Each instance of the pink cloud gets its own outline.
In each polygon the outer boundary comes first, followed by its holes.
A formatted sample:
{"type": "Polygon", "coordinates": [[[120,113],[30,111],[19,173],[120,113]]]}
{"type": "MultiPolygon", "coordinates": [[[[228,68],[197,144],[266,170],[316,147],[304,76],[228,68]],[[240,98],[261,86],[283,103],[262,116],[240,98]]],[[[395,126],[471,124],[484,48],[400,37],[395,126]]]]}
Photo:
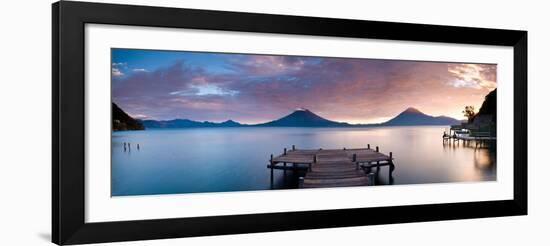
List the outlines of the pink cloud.
{"type": "Polygon", "coordinates": [[[146,73],[133,73],[113,82],[113,100],[134,113],[146,115],[151,118],[162,119],[187,118],[197,120],[222,121],[231,119],[245,123],[255,123],[274,119],[290,112],[299,107],[304,107],[316,112],[322,112],[323,116],[337,121],[370,122],[394,116],[409,106],[414,106],[429,114],[460,117],[462,108],[466,105],[473,105],[479,107],[486,93],[480,91],[479,87],[488,89],[496,85],[496,65],[489,65],[359,59],[244,55],[226,55],[231,58],[223,61],[232,71],[225,73],[213,73],[202,67],[183,61],[146,73]],[[456,86],[458,78],[468,85],[456,86]]]}

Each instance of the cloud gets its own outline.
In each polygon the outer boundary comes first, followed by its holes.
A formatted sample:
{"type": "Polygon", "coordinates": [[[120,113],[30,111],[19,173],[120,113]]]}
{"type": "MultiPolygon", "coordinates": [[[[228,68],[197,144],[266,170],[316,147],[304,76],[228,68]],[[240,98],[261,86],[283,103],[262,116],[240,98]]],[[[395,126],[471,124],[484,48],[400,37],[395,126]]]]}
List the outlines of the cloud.
{"type": "Polygon", "coordinates": [[[127,63],[125,62],[121,62],[115,63],[117,62],[111,64],[113,65],[111,66],[116,67],[127,67],[127,63]]]}
{"type": "Polygon", "coordinates": [[[142,114],[135,114],[130,116],[134,117],[133,118],[138,119],[145,120],[143,119],[148,119],[149,117],[149,116],[142,114]]]}
{"type": "Polygon", "coordinates": [[[127,63],[125,62],[115,62],[113,63],[112,64],[112,71],[111,73],[113,77],[121,77],[125,75],[125,74],[123,71],[123,69],[127,69],[127,63]]]}
{"type": "Polygon", "coordinates": [[[480,88],[496,87],[496,65],[461,64],[363,59],[330,58],[224,54],[219,56],[204,56],[211,62],[204,62],[200,65],[188,60],[181,60],[173,63],[167,62],[159,68],[148,72],[134,72],[113,80],[113,99],[123,108],[131,113],[145,115],[153,119],[163,119],[186,118],[196,120],[222,121],[231,119],[246,123],[256,123],[276,119],[300,107],[307,108],[330,119],[353,122],[369,122],[394,116],[409,106],[415,106],[428,114],[460,116],[464,105],[476,105],[481,103],[486,93],[480,92],[480,88]],[[225,67],[223,71],[212,69],[210,63],[225,67]]]}
{"type": "Polygon", "coordinates": [[[470,64],[454,64],[448,66],[448,71],[453,78],[449,83],[455,87],[463,87],[479,89],[483,89],[492,90],[496,88],[496,65],[470,64]]]}
{"type": "Polygon", "coordinates": [[[183,61],[180,61],[170,65],[148,72],[138,72],[129,74],[119,79],[112,84],[113,90],[113,100],[131,113],[136,114],[142,114],[154,119],[162,119],[185,118],[200,120],[211,119],[208,117],[229,117],[231,111],[223,108],[225,104],[228,105],[228,98],[239,93],[224,86],[223,77],[217,77],[207,73],[203,69],[192,66],[183,61]]]}
{"type": "Polygon", "coordinates": [[[131,70],[134,72],[150,72],[146,69],[142,68],[135,68],[131,70]]]}
{"type": "Polygon", "coordinates": [[[208,85],[191,85],[189,89],[185,90],[171,92],[168,94],[173,95],[191,96],[194,95],[198,96],[217,95],[230,95],[232,96],[238,94],[238,92],[233,90],[221,88],[215,85],[210,85],[206,84],[208,85]]]}
{"type": "Polygon", "coordinates": [[[123,74],[120,69],[113,67],[112,70],[112,76],[115,77],[119,77],[124,76],[124,72],[123,74]]]}
{"type": "Polygon", "coordinates": [[[301,70],[307,60],[297,56],[286,56],[264,55],[239,55],[230,60],[228,66],[236,72],[259,76],[271,76],[295,72],[301,70]]]}

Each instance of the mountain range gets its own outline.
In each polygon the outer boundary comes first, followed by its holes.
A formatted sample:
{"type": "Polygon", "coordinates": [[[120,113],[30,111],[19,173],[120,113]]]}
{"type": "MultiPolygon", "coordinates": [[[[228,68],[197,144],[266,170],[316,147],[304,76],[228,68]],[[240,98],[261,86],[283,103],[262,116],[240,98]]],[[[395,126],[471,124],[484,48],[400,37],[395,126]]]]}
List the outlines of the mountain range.
{"type": "Polygon", "coordinates": [[[298,109],[288,115],[276,120],[264,123],[250,125],[248,124],[243,124],[230,120],[218,123],[206,121],[202,122],[185,119],[163,120],[164,121],[152,120],[145,120],[139,121],[147,128],[189,128],[212,127],[361,127],[384,126],[401,126],[424,125],[450,125],[459,124],[460,121],[450,117],[442,116],[431,116],[423,113],[417,109],[410,107],[395,117],[383,123],[375,124],[351,124],[343,122],[332,121],[324,118],[314,113],[307,109],[298,109]]]}
{"type": "Polygon", "coordinates": [[[202,122],[185,119],[176,119],[172,120],[161,121],[155,120],[143,120],[141,121],[146,128],[187,128],[210,127],[234,127],[247,126],[231,120],[229,120],[219,123],[206,121],[202,122]]]}

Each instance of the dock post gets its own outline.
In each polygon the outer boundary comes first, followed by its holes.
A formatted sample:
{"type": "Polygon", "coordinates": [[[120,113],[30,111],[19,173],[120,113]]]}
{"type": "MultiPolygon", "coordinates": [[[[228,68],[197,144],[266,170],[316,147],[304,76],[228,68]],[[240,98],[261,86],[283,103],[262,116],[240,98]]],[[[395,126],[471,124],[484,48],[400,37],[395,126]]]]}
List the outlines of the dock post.
{"type": "Polygon", "coordinates": [[[288,154],[287,153],[287,148],[284,148],[284,155],[288,154]]]}
{"type": "Polygon", "coordinates": [[[359,163],[356,161],[357,159],[356,153],[354,153],[352,159],[352,160],[355,164],[356,166],[356,170],[360,169],[359,168],[359,163]]]}
{"type": "Polygon", "coordinates": [[[371,172],[372,173],[367,174],[367,186],[374,186],[375,184],[375,174],[371,172]]]}
{"type": "Polygon", "coordinates": [[[292,149],[294,152],[295,148],[295,145],[292,145],[292,149]]]}
{"type": "Polygon", "coordinates": [[[367,144],[367,149],[370,149],[370,144],[367,144]]]}
{"type": "Polygon", "coordinates": [[[313,163],[308,163],[308,171],[311,171],[312,169],[312,165],[315,163],[317,163],[317,155],[316,153],[313,157],[313,163]]]}
{"type": "Polygon", "coordinates": [[[379,152],[379,146],[376,146],[376,152],[379,152]]]}
{"type": "Polygon", "coordinates": [[[390,184],[393,184],[393,178],[392,174],[395,169],[395,165],[393,163],[393,155],[391,151],[389,154],[390,159],[389,160],[389,178],[390,184]]]}
{"type": "Polygon", "coordinates": [[[273,158],[273,154],[271,154],[270,159],[270,180],[271,188],[273,188],[273,169],[274,171],[273,167],[274,165],[273,158]]]}

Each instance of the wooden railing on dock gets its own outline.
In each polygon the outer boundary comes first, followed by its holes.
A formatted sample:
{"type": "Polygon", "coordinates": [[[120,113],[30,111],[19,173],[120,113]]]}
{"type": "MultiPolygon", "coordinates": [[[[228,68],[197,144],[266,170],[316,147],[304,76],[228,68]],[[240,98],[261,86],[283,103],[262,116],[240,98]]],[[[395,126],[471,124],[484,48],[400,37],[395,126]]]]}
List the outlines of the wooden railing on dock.
{"type": "Polygon", "coordinates": [[[493,136],[490,132],[471,132],[471,134],[466,135],[449,133],[449,135],[445,131],[442,137],[444,145],[445,144],[449,144],[462,141],[463,144],[471,144],[469,143],[474,141],[476,149],[479,145],[479,147],[483,147],[485,143],[495,142],[497,137],[493,136]]]}
{"type": "Polygon", "coordinates": [[[370,144],[367,148],[349,149],[303,149],[297,150],[294,145],[291,150],[284,149],[282,154],[275,157],[271,156],[267,167],[271,169],[271,182],[273,183],[273,169],[286,170],[305,170],[306,174],[300,181],[300,188],[346,187],[349,186],[357,186],[374,185],[374,173],[372,173],[372,168],[376,167],[377,174],[381,166],[389,166],[389,171],[390,183],[393,181],[392,174],[395,168],[391,151],[388,155],[380,153],[378,146],[374,149],[370,149],[370,144]]]}

